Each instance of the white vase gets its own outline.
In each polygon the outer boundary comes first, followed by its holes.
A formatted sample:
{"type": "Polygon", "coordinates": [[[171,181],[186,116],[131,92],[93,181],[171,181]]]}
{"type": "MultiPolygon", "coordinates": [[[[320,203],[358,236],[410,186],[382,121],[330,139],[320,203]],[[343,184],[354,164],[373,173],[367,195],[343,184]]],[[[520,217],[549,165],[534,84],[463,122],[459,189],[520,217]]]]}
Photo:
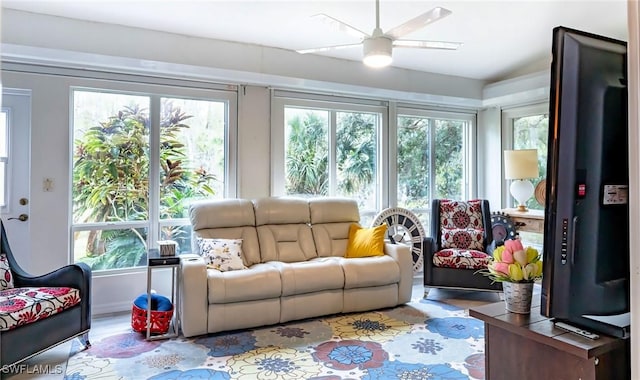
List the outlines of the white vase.
{"type": "Polygon", "coordinates": [[[530,314],[533,289],[533,282],[525,283],[503,282],[504,300],[505,300],[506,310],[510,312],[522,314],[530,314]]]}

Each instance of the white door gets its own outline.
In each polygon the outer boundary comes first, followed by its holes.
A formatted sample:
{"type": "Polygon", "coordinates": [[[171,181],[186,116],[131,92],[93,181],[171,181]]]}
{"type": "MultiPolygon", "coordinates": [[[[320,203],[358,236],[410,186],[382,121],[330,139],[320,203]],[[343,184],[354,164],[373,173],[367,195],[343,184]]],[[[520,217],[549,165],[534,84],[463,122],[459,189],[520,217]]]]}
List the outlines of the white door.
{"type": "Polygon", "coordinates": [[[3,89],[0,118],[0,217],[5,227],[10,246],[21,267],[28,271],[30,267],[31,252],[30,247],[29,219],[30,201],[30,148],[31,92],[25,90],[3,89]]]}

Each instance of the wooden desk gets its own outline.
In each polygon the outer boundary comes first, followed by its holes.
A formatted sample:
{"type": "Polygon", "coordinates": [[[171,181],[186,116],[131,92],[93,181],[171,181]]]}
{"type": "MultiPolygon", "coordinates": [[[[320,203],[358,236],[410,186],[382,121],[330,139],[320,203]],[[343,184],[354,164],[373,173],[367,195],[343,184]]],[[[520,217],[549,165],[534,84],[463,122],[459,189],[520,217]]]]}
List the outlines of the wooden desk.
{"type": "Polygon", "coordinates": [[[523,231],[544,234],[544,210],[530,210],[526,212],[522,212],[512,208],[506,208],[508,209],[498,210],[511,218],[514,222],[516,226],[517,231],[523,231]]]}
{"type": "Polygon", "coordinates": [[[629,339],[624,340],[603,335],[598,339],[592,340],[554,327],[553,322],[540,314],[539,297],[534,296],[534,302],[530,316],[506,312],[504,302],[501,302],[470,308],[469,315],[485,322],[485,379],[490,380],[534,379],[575,380],[630,379],[630,348],[629,339]]]}

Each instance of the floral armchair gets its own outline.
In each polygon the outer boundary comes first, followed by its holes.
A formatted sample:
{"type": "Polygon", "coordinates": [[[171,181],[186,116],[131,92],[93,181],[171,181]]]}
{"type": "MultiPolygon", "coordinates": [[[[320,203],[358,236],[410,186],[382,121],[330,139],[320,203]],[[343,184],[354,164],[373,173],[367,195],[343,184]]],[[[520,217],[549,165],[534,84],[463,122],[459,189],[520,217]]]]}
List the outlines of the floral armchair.
{"type": "Polygon", "coordinates": [[[430,287],[496,291],[502,291],[502,284],[498,282],[494,283],[487,277],[476,272],[481,269],[485,269],[491,258],[488,250],[493,242],[491,223],[491,215],[489,201],[480,199],[465,201],[442,199],[433,199],[431,213],[431,233],[426,242],[424,250],[424,274],[425,296],[427,296],[430,287]]]}
{"type": "Polygon", "coordinates": [[[25,272],[18,264],[10,249],[4,226],[0,220],[0,369],[4,370],[46,350],[78,336],[85,347],[90,347],[88,337],[91,321],[91,269],[84,263],[65,266],[50,273],[39,276],[32,276],[25,272]]]}

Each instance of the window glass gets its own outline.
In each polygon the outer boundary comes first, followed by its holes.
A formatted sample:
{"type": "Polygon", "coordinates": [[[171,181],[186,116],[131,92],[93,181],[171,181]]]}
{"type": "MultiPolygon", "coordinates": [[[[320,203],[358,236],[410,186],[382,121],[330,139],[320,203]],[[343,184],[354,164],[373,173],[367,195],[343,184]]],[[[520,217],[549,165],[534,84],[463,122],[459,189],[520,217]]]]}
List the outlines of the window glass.
{"type": "Polygon", "coordinates": [[[316,196],[329,195],[329,160],[328,111],[294,108],[286,107],[285,112],[285,191],[287,195],[316,196]]]}
{"type": "Polygon", "coordinates": [[[379,203],[378,168],[378,151],[381,114],[372,112],[347,111],[344,105],[338,109],[284,106],[285,194],[303,196],[337,196],[355,199],[358,203],[362,225],[368,225],[375,214],[379,203]]]}
{"type": "MultiPolygon", "coordinates": [[[[535,188],[546,176],[547,154],[548,132],[548,114],[539,114],[536,115],[513,118],[513,149],[517,150],[524,149],[536,149],[538,153],[538,164],[539,174],[537,178],[531,180],[535,188]]],[[[534,196],[527,201],[526,206],[531,209],[537,209],[541,210],[545,207],[539,203],[534,196]]]]}
{"type": "Polygon", "coordinates": [[[463,200],[469,197],[470,191],[467,187],[469,182],[466,165],[468,154],[465,143],[470,124],[468,119],[455,119],[409,115],[399,115],[398,120],[397,163],[397,200],[398,206],[412,210],[420,219],[427,232],[429,228],[429,210],[432,199],[442,198],[463,200]]]}
{"type": "Polygon", "coordinates": [[[187,221],[189,204],[196,198],[222,198],[224,194],[225,143],[225,117],[226,105],[222,102],[175,98],[162,98],[160,116],[160,163],[159,199],[160,203],[159,216],[162,221],[161,234],[163,240],[176,240],[180,252],[190,252],[190,225],[187,221]]]}
{"type": "Polygon", "coordinates": [[[374,210],[376,206],[377,150],[377,133],[378,115],[373,114],[349,112],[337,112],[336,148],[336,160],[337,190],[336,195],[345,197],[358,199],[360,209],[374,210]]]}

